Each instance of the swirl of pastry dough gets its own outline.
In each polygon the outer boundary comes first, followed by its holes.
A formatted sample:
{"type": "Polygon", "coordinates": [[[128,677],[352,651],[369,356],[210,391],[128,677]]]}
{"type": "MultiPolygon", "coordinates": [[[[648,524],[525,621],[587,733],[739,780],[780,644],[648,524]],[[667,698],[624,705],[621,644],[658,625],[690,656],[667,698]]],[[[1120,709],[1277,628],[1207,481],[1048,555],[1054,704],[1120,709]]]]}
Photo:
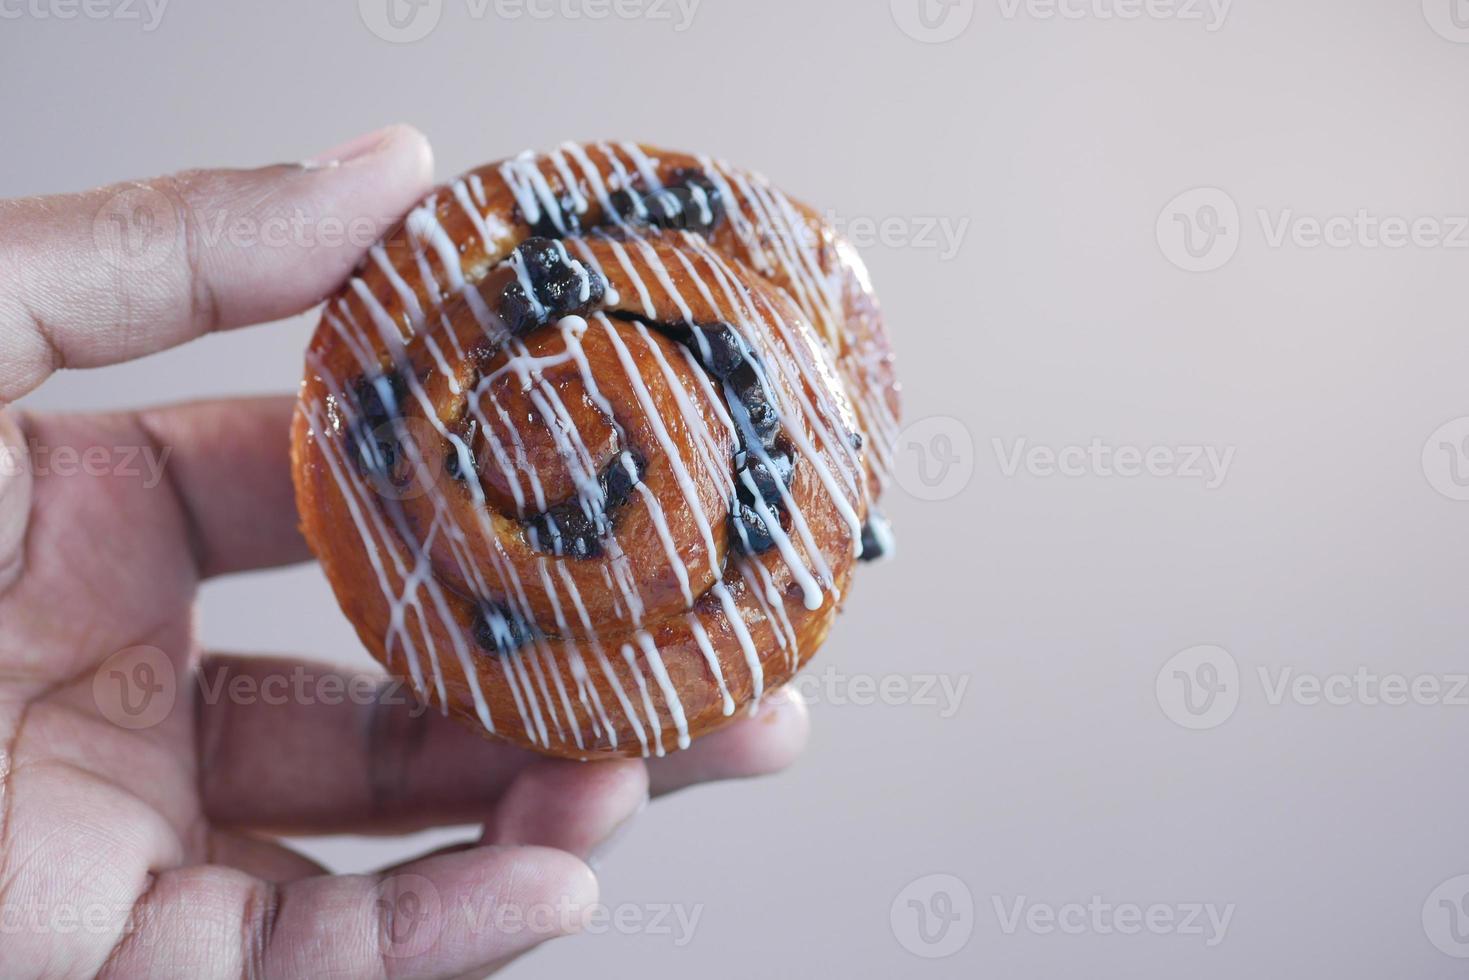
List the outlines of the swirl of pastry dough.
{"type": "Polygon", "coordinates": [[[858,559],[875,557],[888,537],[873,504],[883,486],[896,430],[897,388],[876,302],[859,258],[826,222],[755,175],[711,160],[630,144],[591,143],[484,166],[434,191],[377,246],[326,309],[310,347],[293,430],[293,469],[303,526],[344,610],[371,652],[426,700],[500,738],[566,757],[664,754],[715,728],[792,676],[825,639],[858,559]]]}

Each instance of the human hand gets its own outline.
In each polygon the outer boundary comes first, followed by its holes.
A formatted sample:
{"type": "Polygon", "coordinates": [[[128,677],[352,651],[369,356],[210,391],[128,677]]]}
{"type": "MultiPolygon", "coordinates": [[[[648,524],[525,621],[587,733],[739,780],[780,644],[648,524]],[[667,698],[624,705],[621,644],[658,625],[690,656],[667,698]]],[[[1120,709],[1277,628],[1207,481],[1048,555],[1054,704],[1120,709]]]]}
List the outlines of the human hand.
{"type": "MultiPolygon", "coordinates": [[[[450,976],[487,972],[542,941],[573,930],[598,888],[584,859],[653,796],[701,781],[767,773],[788,764],[805,741],[806,711],[794,693],[770,699],[758,714],[666,759],[585,764],[546,759],[487,741],[412,703],[384,677],[369,698],[231,697],[240,677],[253,692],[297,690],[304,675],[316,689],[361,690],[361,684],[328,666],[200,651],[193,608],[201,581],[309,558],[298,530],[287,460],[290,396],[208,402],[113,414],[52,415],[0,410],[0,665],[0,972],[7,976],[450,976]],[[466,822],[485,824],[479,844],[436,853],[375,875],[334,875],[272,838],[283,833],[379,833],[466,822]],[[558,912],[517,918],[532,928],[497,929],[493,908],[558,912]]],[[[60,197],[0,201],[0,406],[8,406],[59,369],[97,367],[142,356],[218,330],[279,319],[309,308],[343,281],[370,243],[430,187],[432,162],[425,139],[403,126],[359,138],[312,165],[281,165],[246,171],[202,171],[60,197]]]]}

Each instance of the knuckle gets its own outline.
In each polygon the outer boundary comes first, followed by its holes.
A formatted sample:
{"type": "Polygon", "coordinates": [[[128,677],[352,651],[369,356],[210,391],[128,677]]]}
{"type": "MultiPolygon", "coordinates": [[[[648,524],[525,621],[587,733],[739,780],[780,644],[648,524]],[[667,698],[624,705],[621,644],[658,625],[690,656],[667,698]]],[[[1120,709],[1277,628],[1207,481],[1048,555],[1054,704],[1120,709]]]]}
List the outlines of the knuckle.
{"type": "Polygon", "coordinates": [[[371,807],[375,814],[386,816],[395,812],[410,795],[409,781],[414,770],[413,761],[420,751],[428,732],[428,714],[401,710],[400,704],[386,694],[394,689],[390,683],[385,683],[378,693],[363,709],[365,716],[363,730],[371,807]]]}
{"type": "Polygon", "coordinates": [[[241,976],[247,980],[256,980],[266,977],[267,958],[280,912],[280,889],[275,883],[257,879],[249,886],[242,904],[240,927],[241,931],[241,976]]]}

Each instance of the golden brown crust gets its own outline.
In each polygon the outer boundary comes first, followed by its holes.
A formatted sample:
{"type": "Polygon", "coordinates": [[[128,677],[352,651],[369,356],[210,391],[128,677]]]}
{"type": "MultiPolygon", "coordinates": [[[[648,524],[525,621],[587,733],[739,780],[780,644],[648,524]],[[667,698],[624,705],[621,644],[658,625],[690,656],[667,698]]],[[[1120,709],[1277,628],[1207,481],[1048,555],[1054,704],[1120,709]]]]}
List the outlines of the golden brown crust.
{"type": "Polygon", "coordinates": [[[434,704],[500,737],[552,754],[582,758],[667,752],[727,722],[795,672],[823,641],[847,589],[890,443],[898,405],[890,354],[861,263],[824,222],[753,175],[706,159],[625,144],[587,144],[480,168],[435,191],[380,245],[328,307],[310,347],[292,435],[293,469],[304,533],[320,558],[339,601],[370,652],[434,704]]]}

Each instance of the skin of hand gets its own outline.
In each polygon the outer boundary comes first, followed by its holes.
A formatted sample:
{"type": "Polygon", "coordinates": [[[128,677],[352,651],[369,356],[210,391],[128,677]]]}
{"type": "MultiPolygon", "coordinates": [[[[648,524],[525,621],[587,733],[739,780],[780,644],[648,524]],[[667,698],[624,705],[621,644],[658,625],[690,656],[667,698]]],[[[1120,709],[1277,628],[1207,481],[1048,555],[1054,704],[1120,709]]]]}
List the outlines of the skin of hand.
{"type": "Polygon", "coordinates": [[[586,764],[548,759],[487,741],[422,708],[383,675],[367,679],[317,664],[200,650],[195,619],[196,592],[204,579],[309,559],[297,525],[288,467],[289,396],[214,401],[107,414],[38,414],[9,407],[56,371],[110,365],[238,326],[277,320],[307,310],[337,289],[366,251],[431,185],[432,157],[424,136],[402,125],[370,133],[308,162],[246,170],[195,171],[73,195],[0,201],[0,976],[13,977],[455,976],[487,974],[542,941],[577,930],[599,893],[587,856],[654,796],[702,781],[758,775],[784,768],[805,745],[807,712],[794,691],[770,699],[757,714],[662,760],[586,764]],[[391,833],[455,823],[483,823],[481,839],[369,875],[334,875],[277,841],[278,834],[391,833]]]}

